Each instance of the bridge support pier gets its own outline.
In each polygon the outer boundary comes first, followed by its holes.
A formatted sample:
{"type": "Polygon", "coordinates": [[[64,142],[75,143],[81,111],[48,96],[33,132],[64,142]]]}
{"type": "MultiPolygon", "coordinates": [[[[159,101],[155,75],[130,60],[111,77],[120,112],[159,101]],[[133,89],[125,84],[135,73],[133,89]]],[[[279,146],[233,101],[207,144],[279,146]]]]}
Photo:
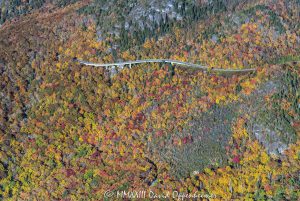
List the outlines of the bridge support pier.
{"type": "Polygon", "coordinates": [[[118,73],[118,67],[117,66],[113,66],[109,69],[110,77],[111,78],[118,73]]]}

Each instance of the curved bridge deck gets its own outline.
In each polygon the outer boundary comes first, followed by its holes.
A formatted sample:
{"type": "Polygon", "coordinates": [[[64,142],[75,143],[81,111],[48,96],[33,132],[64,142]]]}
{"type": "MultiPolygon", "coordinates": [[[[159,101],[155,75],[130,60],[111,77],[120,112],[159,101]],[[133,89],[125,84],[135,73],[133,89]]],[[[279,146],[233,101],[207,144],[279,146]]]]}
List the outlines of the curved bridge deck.
{"type": "Polygon", "coordinates": [[[80,64],[97,67],[105,67],[122,66],[129,65],[131,68],[131,65],[137,64],[148,63],[169,63],[173,65],[173,64],[190,67],[199,69],[211,72],[238,72],[236,73],[243,72],[253,72],[257,70],[255,68],[239,69],[231,69],[213,68],[209,68],[209,67],[198,64],[189,63],[176,60],[164,59],[149,59],[141,60],[129,61],[114,63],[110,63],[102,64],[89,62],[81,60],[76,59],[74,60],[80,63],[80,64]]]}

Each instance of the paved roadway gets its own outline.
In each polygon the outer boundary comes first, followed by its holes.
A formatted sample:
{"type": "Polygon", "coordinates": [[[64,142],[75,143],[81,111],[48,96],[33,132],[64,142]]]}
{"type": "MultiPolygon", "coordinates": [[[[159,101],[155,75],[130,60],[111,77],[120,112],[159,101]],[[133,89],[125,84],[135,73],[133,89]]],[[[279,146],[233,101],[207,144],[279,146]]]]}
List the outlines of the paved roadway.
{"type": "Polygon", "coordinates": [[[165,59],[149,59],[141,60],[129,61],[114,63],[108,63],[102,64],[89,62],[81,60],[75,59],[75,61],[85,65],[97,67],[106,67],[119,66],[124,67],[122,66],[129,65],[131,68],[131,65],[145,63],[167,63],[179,65],[184,66],[201,69],[204,70],[212,72],[253,72],[257,70],[255,68],[239,69],[231,69],[213,68],[209,68],[209,67],[198,64],[196,64],[185,62],[175,60],[165,59]]]}

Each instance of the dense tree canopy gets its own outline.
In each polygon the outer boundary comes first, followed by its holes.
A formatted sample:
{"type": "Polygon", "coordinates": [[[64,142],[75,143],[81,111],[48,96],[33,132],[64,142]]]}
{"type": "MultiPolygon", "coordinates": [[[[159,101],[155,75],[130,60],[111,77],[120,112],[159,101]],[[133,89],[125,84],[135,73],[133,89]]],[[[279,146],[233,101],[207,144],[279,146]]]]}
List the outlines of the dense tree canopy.
{"type": "MultiPolygon", "coordinates": [[[[243,5],[235,1],[229,1],[231,6],[225,6],[223,1],[208,5],[199,3],[198,7],[191,6],[190,1],[183,1],[188,8],[186,19],[192,22],[184,26],[175,23],[164,31],[159,31],[164,27],[155,27],[154,35],[144,35],[142,40],[138,37],[145,32],[128,33],[128,43],[120,43],[120,36],[108,35],[99,41],[99,23],[81,11],[89,8],[87,0],[65,6],[72,1],[58,1],[59,7],[39,9],[14,21],[7,21],[0,29],[0,78],[1,82],[0,123],[0,200],[103,200],[106,191],[150,189],[157,194],[173,191],[214,195],[216,200],[244,199],[249,200],[297,200],[299,196],[300,119],[299,36],[299,5],[298,1],[244,1],[243,5]],[[85,66],[73,61],[74,57],[93,62],[106,63],[124,60],[167,58],[204,64],[212,68],[217,67],[227,69],[256,68],[255,73],[237,74],[215,74],[168,64],[142,64],[122,69],[114,75],[110,69],[85,66]],[[278,153],[273,152],[272,145],[275,141],[278,153]],[[254,129],[254,125],[265,130],[261,132],[254,129]]],[[[16,9],[21,12],[24,7],[36,8],[43,5],[37,1],[11,1],[17,5],[16,9]]],[[[2,0],[2,6],[12,5],[2,0]]],[[[1,13],[8,12],[5,6],[1,13]]]]}

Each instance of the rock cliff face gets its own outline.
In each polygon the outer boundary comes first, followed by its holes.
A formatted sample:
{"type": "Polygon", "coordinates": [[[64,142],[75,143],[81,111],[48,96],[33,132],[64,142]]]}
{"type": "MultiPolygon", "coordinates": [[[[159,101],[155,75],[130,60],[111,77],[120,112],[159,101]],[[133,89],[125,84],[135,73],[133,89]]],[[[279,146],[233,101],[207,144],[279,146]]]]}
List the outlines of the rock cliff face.
{"type": "MultiPolygon", "coordinates": [[[[248,126],[249,133],[252,133],[255,138],[263,145],[268,153],[279,156],[282,155],[290,143],[294,143],[296,141],[297,131],[293,126],[294,122],[297,122],[297,117],[290,117],[287,113],[282,110],[282,103],[291,97],[297,101],[299,99],[297,89],[300,83],[295,80],[290,78],[291,74],[289,70],[286,70],[273,77],[268,81],[264,83],[252,94],[248,97],[245,98],[245,104],[241,104],[241,112],[248,112],[251,116],[248,126]],[[266,97],[271,97],[271,103],[266,101],[266,97]]],[[[296,105],[292,108],[296,111],[299,110],[299,106],[296,105]]]]}
{"type": "Polygon", "coordinates": [[[173,0],[157,1],[159,0],[151,0],[153,1],[143,2],[136,2],[129,13],[129,14],[126,21],[128,24],[130,21],[138,24],[140,28],[149,27],[147,28],[152,28],[152,24],[158,24],[161,22],[166,22],[166,20],[171,19],[179,20],[183,18],[182,17],[178,10],[182,5],[180,4],[175,5],[175,1],[173,0]]]}
{"type": "Polygon", "coordinates": [[[280,134],[277,132],[268,128],[267,128],[263,125],[255,124],[253,127],[253,132],[258,141],[263,144],[269,154],[277,155],[281,154],[285,153],[284,152],[288,147],[288,145],[283,142],[280,138],[280,134]]]}
{"type": "Polygon", "coordinates": [[[164,0],[160,1],[156,0],[141,1],[133,0],[124,0],[118,1],[115,0],[111,1],[94,1],[88,6],[81,10],[84,13],[92,16],[97,22],[99,26],[102,30],[102,32],[107,32],[118,35],[120,34],[121,29],[132,32],[136,30],[153,29],[158,26],[162,23],[167,23],[168,20],[173,20],[177,21],[182,20],[182,16],[180,13],[183,3],[179,1],[173,0],[164,0]]]}

